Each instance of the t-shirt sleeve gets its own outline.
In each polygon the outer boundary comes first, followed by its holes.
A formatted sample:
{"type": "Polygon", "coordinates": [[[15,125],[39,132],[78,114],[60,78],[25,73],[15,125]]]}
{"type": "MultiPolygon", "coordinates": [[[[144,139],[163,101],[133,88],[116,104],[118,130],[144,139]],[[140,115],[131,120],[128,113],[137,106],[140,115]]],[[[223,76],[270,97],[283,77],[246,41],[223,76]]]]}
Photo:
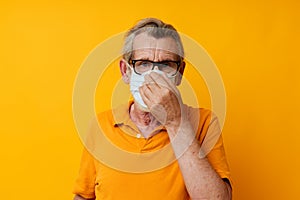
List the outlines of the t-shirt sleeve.
{"type": "Polygon", "coordinates": [[[220,125],[218,119],[213,113],[205,136],[203,141],[201,145],[201,153],[205,156],[206,156],[212,166],[222,179],[228,179],[231,185],[232,185],[232,181],[230,172],[225,153],[223,139],[222,137],[220,125]]]}
{"type": "Polygon", "coordinates": [[[82,155],[80,167],[79,174],[75,182],[74,188],[73,189],[73,193],[81,196],[88,199],[91,198],[95,198],[95,187],[96,171],[93,156],[84,148],[82,155]]]}
{"type": "Polygon", "coordinates": [[[232,185],[232,181],[230,172],[229,168],[225,154],[225,150],[224,149],[222,136],[221,135],[217,143],[213,149],[211,150],[207,156],[207,157],[209,161],[212,166],[222,179],[228,179],[231,185],[232,185]]]}

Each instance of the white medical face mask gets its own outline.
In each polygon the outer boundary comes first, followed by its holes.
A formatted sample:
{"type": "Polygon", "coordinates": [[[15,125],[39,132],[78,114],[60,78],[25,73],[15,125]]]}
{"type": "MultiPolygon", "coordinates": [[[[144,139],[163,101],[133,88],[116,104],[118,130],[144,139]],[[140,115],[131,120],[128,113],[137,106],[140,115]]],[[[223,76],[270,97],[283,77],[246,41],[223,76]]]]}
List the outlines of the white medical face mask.
{"type": "MultiPolygon", "coordinates": [[[[144,109],[145,111],[149,111],[148,107],[147,107],[142,98],[139,91],[139,86],[140,88],[143,84],[145,79],[144,78],[146,74],[151,74],[149,73],[154,72],[159,74],[163,74],[163,72],[157,69],[151,70],[145,73],[140,75],[135,73],[132,67],[130,67],[132,71],[131,70],[130,86],[130,90],[134,98],[135,102],[139,104],[143,110],[144,109]]],[[[173,82],[175,82],[175,76],[173,77],[169,77],[169,79],[173,82]]]]}

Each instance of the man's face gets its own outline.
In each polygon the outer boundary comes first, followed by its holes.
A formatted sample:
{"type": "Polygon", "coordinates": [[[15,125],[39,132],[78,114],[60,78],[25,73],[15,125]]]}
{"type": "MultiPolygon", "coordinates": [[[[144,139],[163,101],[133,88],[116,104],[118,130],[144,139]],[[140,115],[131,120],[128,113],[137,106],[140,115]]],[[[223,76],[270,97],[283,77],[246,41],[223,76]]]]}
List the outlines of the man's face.
{"type": "Polygon", "coordinates": [[[143,109],[147,109],[147,105],[143,101],[141,96],[140,91],[145,81],[149,83],[154,83],[162,86],[166,88],[172,87],[170,84],[174,83],[173,90],[175,85],[179,85],[181,81],[182,75],[185,67],[185,63],[181,59],[179,55],[178,47],[176,43],[173,39],[169,37],[157,39],[144,33],[142,33],[135,37],[133,44],[133,49],[131,58],[132,62],[131,65],[123,59],[120,60],[120,68],[122,75],[123,80],[126,84],[130,84],[130,90],[134,97],[135,101],[139,103],[143,109]],[[152,69],[159,70],[154,73],[149,73],[152,69]],[[165,75],[160,74],[165,72],[165,75]]]}
{"type": "MultiPolygon", "coordinates": [[[[138,35],[134,38],[133,45],[133,50],[131,58],[131,60],[147,60],[155,62],[172,61],[180,61],[180,58],[177,44],[176,44],[175,40],[170,37],[162,38],[157,39],[151,36],[150,36],[146,33],[142,33],[138,35]]],[[[182,75],[184,70],[185,64],[184,62],[181,62],[181,66],[179,67],[179,71],[174,79],[174,84],[178,85],[180,84],[182,75]]]]}
{"type": "MultiPolygon", "coordinates": [[[[180,61],[181,57],[179,55],[178,47],[175,41],[170,37],[163,38],[157,39],[151,36],[146,33],[141,33],[134,38],[133,45],[133,49],[132,53],[131,60],[146,60],[155,62],[174,61],[180,61]]],[[[120,60],[120,69],[122,74],[123,80],[126,84],[129,84],[131,75],[131,71],[124,60],[120,60]]],[[[173,79],[175,85],[179,85],[181,81],[182,75],[184,71],[185,66],[185,62],[181,61],[180,64],[179,70],[176,75],[173,79]]]]}

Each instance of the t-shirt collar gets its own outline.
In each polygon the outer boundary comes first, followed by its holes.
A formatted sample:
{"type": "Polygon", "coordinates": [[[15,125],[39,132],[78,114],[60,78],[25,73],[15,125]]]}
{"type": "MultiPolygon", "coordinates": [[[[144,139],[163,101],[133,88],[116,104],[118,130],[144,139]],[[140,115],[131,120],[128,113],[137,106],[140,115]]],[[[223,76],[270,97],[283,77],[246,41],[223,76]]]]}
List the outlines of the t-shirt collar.
{"type": "MultiPolygon", "coordinates": [[[[119,106],[116,108],[112,110],[114,118],[113,124],[116,128],[116,126],[127,125],[131,127],[136,127],[136,126],[133,122],[130,117],[129,110],[130,112],[130,107],[133,105],[134,101],[132,98],[131,100],[129,100],[128,104],[124,104],[119,106]]],[[[165,127],[160,126],[159,128],[158,126],[158,130],[166,130],[165,127]]]]}

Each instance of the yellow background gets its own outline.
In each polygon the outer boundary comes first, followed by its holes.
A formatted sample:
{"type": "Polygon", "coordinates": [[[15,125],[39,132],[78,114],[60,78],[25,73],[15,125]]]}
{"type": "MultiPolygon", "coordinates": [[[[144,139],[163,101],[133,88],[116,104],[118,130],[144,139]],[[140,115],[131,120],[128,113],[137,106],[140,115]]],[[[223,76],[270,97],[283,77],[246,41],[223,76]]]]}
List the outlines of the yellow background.
{"type": "Polygon", "coordinates": [[[138,19],[151,16],[160,18],[174,25],[179,30],[197,40],[210,54],[221,72],[227,93],[227,113],[224,131],[224,137],[228,159],[234,180],[234,199],[250,200],[257,199],[297,199],[299,195],[299,149],[300,131],[299,127],[300,97],[299,29],[300,5],[299,1],[278,1],[274,0],[262,1],[157,1],[120,1],[32,1],[0,1],[0,40],[1,50],[0,87],[1,97],[0,102],[1,122],[0,131],[1,135],[0,144],[0,198],[8,200],[25,199],[72,199],[71,190],[78,171],[82,145],[76,131],[72,116],[72,90],[77,71],[85,58],[94,47],[112,35],[124,31],[134,24],[138,19]]]}

